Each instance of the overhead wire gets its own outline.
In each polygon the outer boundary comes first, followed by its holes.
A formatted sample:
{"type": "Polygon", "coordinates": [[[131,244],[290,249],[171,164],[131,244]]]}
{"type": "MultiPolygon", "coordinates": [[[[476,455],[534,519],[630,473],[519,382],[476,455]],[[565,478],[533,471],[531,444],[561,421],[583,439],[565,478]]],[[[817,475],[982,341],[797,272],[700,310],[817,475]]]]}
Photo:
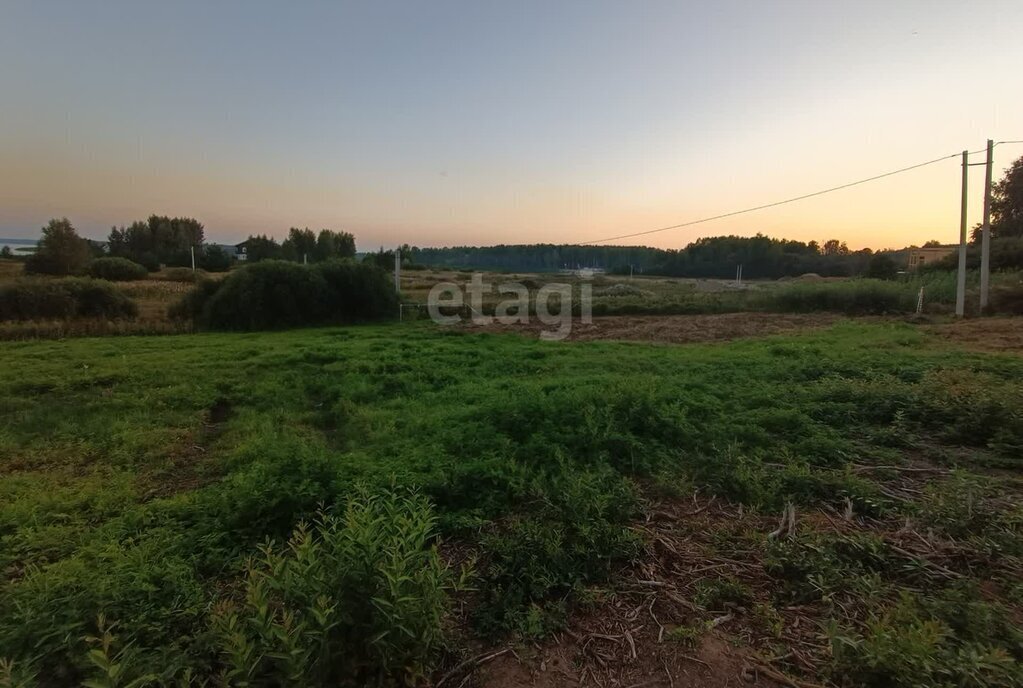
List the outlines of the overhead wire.
{"type": "MultiPolygon", "coordinates": [[[[597,244],[648,235],[683,228],[792,203],[838,191],[917,169],[955,158],[960,157],[963,153],[955,153],[851,182],[809,193],[773,202],[658,228],[630,233],[582,242],[581,245],[597,244]]],[[[1000,141],[993,145],[1023,143],[1023,141],[1000,141]]],[[[984,152],[986,148],[975,151],[967,151],[968,155],[984,152]]]]}

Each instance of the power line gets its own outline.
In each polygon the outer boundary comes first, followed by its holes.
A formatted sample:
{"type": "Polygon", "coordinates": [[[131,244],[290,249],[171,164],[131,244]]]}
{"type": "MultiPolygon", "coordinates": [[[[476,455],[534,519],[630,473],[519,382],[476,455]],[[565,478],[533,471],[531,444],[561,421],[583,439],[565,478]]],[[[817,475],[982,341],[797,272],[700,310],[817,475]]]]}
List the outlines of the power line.
{"type": "MultiPolygon", "coordinates": [[[[788,204],[848,188],[920,168],[947,160],[960,157],[962,153],[956,153],[942,157],[837,186],[806,194],[774,202],[708,217],[659,228],[611,237],[583,242],[582,245],[595,244],[657,233],[686,227],[788,204]]],[[[1019,143],[1023,141],[1002,141],[1001,143],[1019,143]]],[[[987,149],[981,149],[968,154],[978,153],[987,149]]]]}

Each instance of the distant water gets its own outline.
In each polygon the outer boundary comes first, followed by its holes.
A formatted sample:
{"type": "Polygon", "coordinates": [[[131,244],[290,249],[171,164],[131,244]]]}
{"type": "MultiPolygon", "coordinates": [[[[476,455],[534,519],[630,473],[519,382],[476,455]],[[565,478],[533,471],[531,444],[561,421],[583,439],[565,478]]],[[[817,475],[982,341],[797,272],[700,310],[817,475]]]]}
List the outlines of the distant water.
{"type": "Polygon", "coordinates": [[[12,252],[23,254],[27,253],[27,251],[18,249],[34,249],[38,241],[37,239],[24,239],[6,238],[0,237],[0,251],[5,246],[9,247],[12,252]]]}

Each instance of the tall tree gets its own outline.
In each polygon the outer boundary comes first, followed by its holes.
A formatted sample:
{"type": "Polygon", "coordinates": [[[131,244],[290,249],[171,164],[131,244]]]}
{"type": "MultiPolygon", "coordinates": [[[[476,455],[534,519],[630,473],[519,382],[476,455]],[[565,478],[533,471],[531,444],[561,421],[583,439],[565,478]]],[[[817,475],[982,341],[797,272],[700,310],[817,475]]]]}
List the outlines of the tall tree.
{"type": "Polygon", "coordinates": [[[300,262],[311,262],[316,260],[317,240],[313,231],[307,228],[299,229],[294,227],[289,229],[289,235],[281,245],[281,254],[284,259],[300,262]]]}
{"type": "Polygon", "coordinates": [[[247,262],[257,262],[270,259],[280,259],[282,256],[281,247],[273,238],[266,235],[250,235],[244,243],[247,262]]]}
{"type": "Polygon", "coordinates": [[[59,275],[70,275],[82,271],[91,258],[91,250],[88,242],[79,235],[67,218],[50,220],[47,226],[42,229],[43,236],[38,245],[36,252],[27,259],[25,267],[26,272],[59,275]]]}
{"type": "Polygon", "coordinates": [[[835,239],[830,239],[825,242],[821,250],[822,255],[848,255],[850,251],[846,243],[835,239]]]}
{"type": "Polygon", "coordinates": [[[318,260],[327,260],[337,258],[354,258],[356,251],[354,236],[347,232],[322,229],[316,240],[316,252],[318,260]]]}
{"type": "Polygon", "coordinates": [[[1023,236],[1023,156],[1014,162],[1006,172],[1003,178],[993,185],[991,209],[992,219],[991,228],[992,236],[997,238],[1023,236]]]}

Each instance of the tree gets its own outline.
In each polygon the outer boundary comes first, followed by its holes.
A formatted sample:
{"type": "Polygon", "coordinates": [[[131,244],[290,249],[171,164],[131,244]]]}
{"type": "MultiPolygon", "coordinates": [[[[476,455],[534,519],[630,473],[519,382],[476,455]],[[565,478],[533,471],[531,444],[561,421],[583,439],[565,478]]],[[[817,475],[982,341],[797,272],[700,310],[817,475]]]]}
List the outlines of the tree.
{"type": "Polygon", "coordinates": [[[281,246],[271,237],[264,235],[250,235],[244,243],[245,245],[246,259],[249,262],[257,262],[270,259],[280,259],[282,256],[281,246]]]}
{"type": "Polygon", "coordinates": [[[322,229],[316,240],[316,254],[318,260],[328,260],[336,258],[354,258],[356,251],[354,236],[350,233],[342,231],[334,231],[327,229],[322,229]]]}
{"type": "Polygon", "coordinates": [[[9,246],[5,245],[0,249],[0,258],[8,259],[13,257],[12,251],[9,246]]]}
{"type": "Polygon", "coordinates": [[[923,248],[939,248],[943,246],[942,242],[935,240],[929,240],[923,244],[923,248]]]}
{"type": "Polygon", "coordinates": [[[313,231],[308,229],[299,229],[294,227],[289,229],[289,236],[281,245],[281,255],[284,259],[299,262],[310,262],[316,260],[317,239],[313,231]]]}
{"type": "Polygon", "coordinates": [[[176,266],[189,266],[191,262],[191,251],[193,247],[200,252],[204,241],[204,227],[200,222],[192,218],[151,215],[146,221],[136,221],[126,228],[113,227],[108,238],[109,251],[112,256],[124,257],[147,266],[151,270],[158,269],[161,263],[176,266]]]}
{"type": "Polygon", "coordinates": [[[382,246],[377,253],[371,252],[366,254],[361,262],[374,265],[388,271],[393,271],[394,267],[395,254],[393,250],[385,250],[382,246]]]}
{"type": "Polygon", "coordinates": [[[870,258],[866,274],[868,277],[886,280],[895,279],[898,274],[898,266],[891,256],[884,253],[877,253],[870,258]]]}
{"type": "Polygon", "coordinates": [[[821,255],[848,255],[850,251],[846,243],[835,239],[830,239],[825,242],[821,250],[821,255]]]}
{"type": "Polygon", "coordinates": [[[91,250],[87,241],[80,236],[66,217],[59,220],[53,219],[42,230],[43,237],[40,241],[36,252],[27,259],[25,267],[25,272],[58,275],[69,275],[81,272],[91,259],[91,250]]]}
{"type": "Polygon", "coordinates": [[[1012,164],[1000,181],[993,185],[992,191],[991,214],[992,218],[991,225],[992,236],[998,238],[1023,236],[1023,156],[1012,164]]]}
{"type": "Polygon", "coordinates": [[[199,259],[199,267],[209,272],[224,272],[230,270],[232,258],[223,248],[215,244],[207,244],[203,249],[199,259]]]}

